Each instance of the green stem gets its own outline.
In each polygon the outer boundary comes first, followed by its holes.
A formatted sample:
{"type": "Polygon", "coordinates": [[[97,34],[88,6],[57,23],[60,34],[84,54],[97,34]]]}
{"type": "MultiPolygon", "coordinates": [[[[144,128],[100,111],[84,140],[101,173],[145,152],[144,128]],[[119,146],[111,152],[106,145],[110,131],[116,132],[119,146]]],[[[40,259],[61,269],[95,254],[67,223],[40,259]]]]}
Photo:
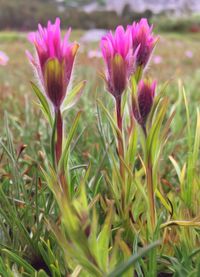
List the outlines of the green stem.
{"type": "Polygon", "coordinates": [[[149,157],[147,163],[146,168],[146,172],[147,186],[147,190],[149,202],[150,215],[150,219],[151,225],[152,233],[154,232],[156,223],[155,208],[155,199],[154,195],[153,178],[153,174],[152,165],[149,159],[149,157]]]}
{"type": "MultiPolygon", "coordinates": [[[[156,218],[155,199],[154,191],[153,172],[153,168],[151,160],[150,153],[148,153],[146,152],[146,176],[147,192],[149,204],[149,212],[150,210],[149,218],[149,222],[151,225],[151,233],[153,236],[154,229],[155,231],[156,222],[156,218]]],[[[145,151],[147,151],[147,132],[146,127],[144,124],[141,126],[144,133],[145,139],[145,146],[146,150],[145,151]]]]}

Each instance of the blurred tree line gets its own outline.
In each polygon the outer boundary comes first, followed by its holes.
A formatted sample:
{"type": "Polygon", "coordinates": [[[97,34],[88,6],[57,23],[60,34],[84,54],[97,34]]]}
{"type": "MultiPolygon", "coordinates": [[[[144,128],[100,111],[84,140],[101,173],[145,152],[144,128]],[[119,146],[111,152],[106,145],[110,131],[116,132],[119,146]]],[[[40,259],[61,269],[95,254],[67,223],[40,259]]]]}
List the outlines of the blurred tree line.
{"type": "MultiPolygon", "coordinates": [[[[54,20],[58,15],[64,23],[62,24],[77,28],[85,29],[96,28],[114,28],[118,24],[123,24],[125,25],[133,21],[133,19],[138,19],[142,15],[134,14],[128,10],[126,6],[122,15],[118,15],[115,11],[110,11],[105,13],[104,11],[95,11],[89,14],[83,11],[80,7],[79,2],[82,4],[90,3],[92,0],[78,0],[74,1],[70,0],[63,0],[65,1],[55,0],[0,0],[0,29],[8,29],[27,30],[31,30],[36,28],[38,23],[45,24],[49,19],[54,20]],[[76,6],[73,6],[75,2],[76,6]]],[[[103,4],[104,0],[97,0],[103,4]]],[[[149,16],[148,12],[146,15],[149,16]]]]}
{"type": "Polygon", "coordinates": [[[76,1],[72,0],[59,0],[57,1],[64,2],[68,5],[72,5],[72,4],[76,3],[76,5],[80,5],[82,6],[88,4],[97,2],[98,4],[103,5],[106,3],[106,0],[74,0],[76,1]]]}
{"type": "Polygon", "coordinates": [[[56,15],[57,5],[55,1],[51,0],[0,0],[0,28],[3,29],[31,29],[36,27],[36,22],[41,22],[46,21],[47,18],[54,18],[56,15]]]}
{"type": "Polygon", "coordinates": [[[38,23],[45,24],[49,19],[54,20],[57,16],[61,18],[63,26],[70,26],[74,28],[83,29],[99,28],[110,29],[114,28],[119,24],[125,25],[129,24],[135,20],[145,17],[151,20],[159,31],[182,32],[188,31],[195,32],[200,32],[200,16],[196,16],[182,17],[178,18],[173,16],[167,16],[164,14],[154,17],[152,12],[147,10],[143,14],[139,14],[132,12],[128,5],[125,5],[124,9],[121,15],[118,14],[114,11],[105,11],[101,10],[90,13],[86,13],[81,7],[83,5],[98,1],[102,6],[105,0],[32,0],[0,0],[0,30],[5,29],[28,30],[32,30],[36,29],[38,23]]]}

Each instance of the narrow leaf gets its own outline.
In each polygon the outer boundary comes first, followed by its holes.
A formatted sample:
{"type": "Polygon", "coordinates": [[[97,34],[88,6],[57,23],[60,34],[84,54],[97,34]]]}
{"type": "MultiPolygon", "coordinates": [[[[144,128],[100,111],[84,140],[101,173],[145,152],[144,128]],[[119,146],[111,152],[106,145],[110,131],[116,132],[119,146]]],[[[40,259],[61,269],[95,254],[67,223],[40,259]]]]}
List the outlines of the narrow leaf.
{"type": "Polygon", "coordinates": [[[134,264],[140,259],[144,256],[146,255],[153,250],[153,249],[161,244],[159,241],[157,241],[153,243],[139,251],[139,253],[137,254],[132,255],[127,261],[120,265],[112,272],[108,275],[106,276],[109,277],[119,277],[124,276],[121,274],[123,274],[134,264]]]}
{"type": "Polygon", "coordinates": [[[43,113],[45,114],[51,126],[53,125],[53,121],[50,109],[48,102],[45,97],[44,95],[36,85],[32,82],[31,83],[32,88],[40,102],[40,105],[41,103],[43,113]]]}
{"type": "Polygon", "coordinates": [[[64,101],[62,107],[63,107],[62,110],[63,112],[67,110],[76,104],[77,102],[80,98],[83,92],[83,90],[86,84],[86,81],[84,80],[79,83],[73,88],[71,92],[67,93],[66,99],[64,101]]]}

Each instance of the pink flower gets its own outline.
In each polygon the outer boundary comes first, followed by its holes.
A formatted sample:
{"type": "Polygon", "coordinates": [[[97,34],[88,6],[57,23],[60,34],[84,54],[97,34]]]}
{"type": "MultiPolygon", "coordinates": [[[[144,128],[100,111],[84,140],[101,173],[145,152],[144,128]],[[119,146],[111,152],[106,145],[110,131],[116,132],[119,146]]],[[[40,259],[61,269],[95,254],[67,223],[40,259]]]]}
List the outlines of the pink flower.
{"type": "Polygon", "coordinates": [[[123,92],[126,88],[128,79],[135,69],[135,61],[136,51],[134,54],[131,48],[131,34],[129,30],[125,31],[122,26],[118,26],[114,34],[110,32],[102,38],[101,43],[101,48],[103,56],[106,66],[106,73],[104,77],[106,82],[108,91],[116,98],[120,98],[123,92]]]}
{"type": "Polygon", "coordinates": [[[4,66],[8,63],[9,59],[9,58],[4,52],[0,51],[0,65],[4,66]]]}
{"type": "Polygon", "coordinates": [[[153,60],[154,64],[158,64],[162,63],[163,59],[161,56],[157,55],[153,57],[153,60]]]}
{"type": "Polygon", "coordinates": [[[35,47],[36,51],[36,55],[35,59],[27,50],[27,55],[29,59],[35,68],[40,81],[46,94],[52,103],[55,109],[58,110],[60,107],[66,95],[66,91],[70,80],[75,56],[77,52],[79,45],[75,42],[71,44],[68,40],[71,30],[69,29],[66,34],[62,41],[61,35],[60,24],[60,20],[58,17],[53,25],[49,20],[46,28],[43,28],[39,23],[38,27],[38,31],[29,34],[29,40],[35,47]]]}
{"type": "Polygon", "coordinates": [[[143,81],[144,80],[141,80],[138,86],[137,99],[133,99],[132,107],[133,111],[133,114],[135,118],[141,126],[145,126],[146,120],[151,110],[153,104],[153,100],[155,95],[156,84],[156,80],[151,83],[147,80],[143,81]]]}
{"type": "Polygon", "coordinates": [[[138,47],[139,45],[139,48],[137,56],[137,66],[142,66],[144,69],[147,64],[150,58],[152,52],[155,46],[157,39],[158,38],[154,36],[152,32],[153,26],[149,26],[147,19],[143,18],[144,19],[141,19],[139,23],[135,23],[135,22],[130,26],[128,26],[128,29],[131,30],[132,38],[132,43],[133,51],[135,51],[138,47]]]}
{"type": "Polygon", "coordinates": [[[193,52],[189,50],[186,50],[185,53],[186,56],[191,59],[193,56],[193,52]]]}
{"type": "Polygon", "coordinates": [[[89,50],[87,54],[89,56],[87,57],[91,59],[96,58],[101,58],[102,56],[100,51],[96,50],[89,50]]]}

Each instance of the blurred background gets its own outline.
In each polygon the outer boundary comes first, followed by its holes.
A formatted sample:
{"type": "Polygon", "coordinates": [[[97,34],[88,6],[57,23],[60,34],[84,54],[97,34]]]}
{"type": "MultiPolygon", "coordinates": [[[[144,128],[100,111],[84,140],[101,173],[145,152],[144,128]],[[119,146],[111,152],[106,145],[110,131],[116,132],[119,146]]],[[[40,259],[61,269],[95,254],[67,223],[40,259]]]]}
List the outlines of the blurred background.
{"type": "MultiPolygon", "coordinates": [[[[191,103],[191,108],[195,110],[200,98],[200,0],[90,0],[0,0],[0,119],[0,133],[4,133],[4,119],[5,111],[8,113],[14,135],[15,144],[25,143],[34,148],[33,137],[40,150],[40,140],[48,140],[47,128],[36,104],[36,100],[30,86],[30,80],[38,83],[34,75],[25,53],[26,48],[34,54],[33,46],[27,40],[28,31],[36,30],[38,22],[45,26],[49,19],[53,20],[57,17],[61,17],[61,26],[64,32],[70,25],[72,28],[71,41],[76,40],[81,44],[75,64],[72,86],[82,80],[88,80],[84,93],[76,108],[71,109],[67,116],[69,123],[78,109],[83,110],[80,127],[80,134],[84,130],[83,142],[80,146],[80,156],[84,158],[98,156],[99,142],[99,135],[97,127],[97,121],[96,98],[100,98],[109,105],[111,111],[113,107],[112,98],[105,92],[104,83],[98,73],[104,69],[99,43],[100,39],[108,29],[113,29],[119,24],[127,25],[143,17],[147,17],[150,23],[154,24],[154,32],[160,37],[146,73],[147,77],[158,80],[159,90],[165,81],[169,81],[167,92],[173,107],[179,97],[178,90],[178,80],[181,79],[184,84],[191,103]]],[[[176,124],[176,128],[181,128],[182,124],[176,124]]]]}
{"type": "Polygon", "coordinates": [[[79,79],[85,79],[89,78],[93,93],[98,90],[102,90],[103,83],[98,76],[97,72],[103,70],[103,66],[99,44],[100,39],[108,29],[114,29],[117,25],[121,24],[125,26],[142,17],[146,17],[154,26],[154,32],[158,34],[160,38],[149,66],[151,70],[147,70],[147,75],[160,81],[172,80],[174,81],[180,78],[186,82],[186,84],[191,83],[190,78],[199,85],[199,79],[200,57],[199,53],[200,31],[200,0],[87,0],[0,0],[0,99],[4,98],[4,109],[7,102],[8,109],[12,108],[17,109],[18,106],[12,103],[19,100],[24,102],[30,89],[29,85],[29,80],[33,79],[33,75],[25,54],[25,49],[33,50],[32,46],[27,40],[27,34],[29,31],[36,30],[39,22],[45,26],[48,20],[53,20],[57,17],[61,17],[61,26],[64,32],[70,25],[74,31],[72,31],[71,40],[77,40],[81,45],[78,55],[74,78],[75,82],[79,79]],[[13,97],[16,93],[18,97],[13,97]],[[8,100],[11,96],[12,101],[8,100]]]}
{"type": "Polygon", "coordinates": [[[114,28],[117,24],[121,24],[125,25],[130,22],[141,17],[146,17],[153,21],[159,18],[158,26],[161,30],[180,31],[190,30],[191,31],[199,31],[200,27],[200,18],[197,13],[200,12],[200,0],[115,0],[33,0],[0,0],[0,29],[30,30],[35,29],[38,23],[39,22],[43,24],[49,19],[54,19],[58,16],[68,25],[74,28],[82,29],[101,28],[105,29],[114,28]]]}
{"type": "MultiPolygon", "coordinates": [[[[169,154],[182,161],[187,152],[183,147],[186,143],[183,133],[186,125],[186,119],[184,107],[181,101],[178,86],[178,80],[182,80],[185,87],[191,111],[195,111],[200,102],[200,0],[95,0],[0,0],[0,136],[6,139],[6,113],[13,138],[17,150],[23,144],[27,144],[26,154],[29,161],[32,157],[37,160],[41,146],[49,147],[49,128],[41,113],[30,85],[31,80],[38,84],[37,80],[25,54],[26,49],[34,53],[33,46],[28,42],[27,37],[28,32],[37,29],[38,22],[45,26],[48,20],[53,20],[57,17],[61,17],[61,26],[64,33],[68,27],[72,26],[71,41],[76,40],[80,45],[75,64],[73,77],[72,86],[83,80],[88,80],[83,94],[77,105],[66,114],[66,131],[67,133],[78,109],[83,111],[80,124],[77,133],[80,134],[79,142],[73,155],[74,164],[87,163],[89,159],[94,167],[98,168],[102,158],[101,139],[99,135],[96,99],[100,98],[112,113],[113,107],[113,100],[105,90],[104,83],[98,73],[105,69],[99,45],[99,41],[108,29],[114,29],[119,24],[127,25],[143,17],[147,17],[150,23],[154,23],[154,33],[160,37],[155,49],[152,58],[146,71],[145,76],[158,81],[158,94],[165,82],[170,81],[166,91],[171,103],[169,112],[179,106],[175,119],[171,125],[172,132],[171,143],[165,147],[165,154],[167,158],[169,154]]],[[[163,172],[176,176],[175,172],[163,167],[163,172]]],[[[194,126],[196,113],[191,112],[191,121],[194,126]]]]}

